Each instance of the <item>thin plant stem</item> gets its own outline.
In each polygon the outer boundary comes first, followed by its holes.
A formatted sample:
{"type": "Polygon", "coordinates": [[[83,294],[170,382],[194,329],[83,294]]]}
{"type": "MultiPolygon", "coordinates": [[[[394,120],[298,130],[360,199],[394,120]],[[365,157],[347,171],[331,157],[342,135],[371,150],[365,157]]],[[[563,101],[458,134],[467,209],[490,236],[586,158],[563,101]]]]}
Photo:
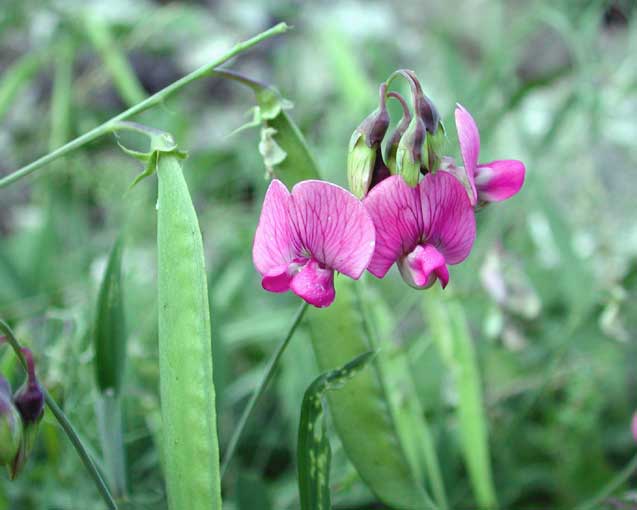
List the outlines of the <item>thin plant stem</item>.
{"type": "MultiPolygon", "coordinates": [[[[93,479],[100,494],[110,510],[117,510],[117,505],[97,467],[82,443],[73,426],[51,395],[47,392],[45,388],[41,388],[44,394],[46,404],[68,437],[85,467],[93,479]]],[[[0,329],[5,335],[5,339],[10,344],[23,367],[26,369],[27,365],[22,349],[11,328],[0,318],[0,329]]]]}
{"type": "Polygon", "coordinates": [[[248,419],[254,408],[257,402],[264,392],[271,380],[278,365],[280,359],[302,319],[305,312],[308,306],[307,302],[303,302],[297,312],[284,339],[280,343],[269,361],[260,383],[252,394],[250,399],[235,429],[228,445],[221,469],[221,473],[222,479],[226,472],[234,454],[239,441],[248,419]]]}
{"type": "Polygon", "coordinates": [[[637,469],[637,455],[635,455],[616,477],[609,481],[593,498],[578,505],[575,510],[591,510],[599,507],[603,500],[607,498],[627,481],[630,477],[637,469]]]}
{"type": "Polygon", "coordinates": [[[285,23],[280,23],[252,38],[236,45],[224,55],[190,73],[102,124],[31,163],[0,179],[0,188],[3,188],[32,173],[51,162],[91,142],[100,137],[113,131],[116,127],[118,122],[129,118],[161,103],[173,94],[192,82],[206,76],[213,74],[215,68],[226,62],[235,56],[269,38],[286,32],[290,27],[285,23]]]}

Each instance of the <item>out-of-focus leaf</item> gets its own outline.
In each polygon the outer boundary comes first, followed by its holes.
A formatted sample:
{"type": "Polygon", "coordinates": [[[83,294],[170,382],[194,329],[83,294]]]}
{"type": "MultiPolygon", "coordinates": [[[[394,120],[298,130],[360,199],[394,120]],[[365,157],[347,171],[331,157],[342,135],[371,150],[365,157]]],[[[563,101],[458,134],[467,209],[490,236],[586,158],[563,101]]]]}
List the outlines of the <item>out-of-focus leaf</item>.
{"type": "Polygon", "coordinates": [[[298,434],[297,457],[297,465],[301,510],[331,510],[330,485],[330,474],[331,452],[323,416],[324,407],[322,399],[326,392],[341,388],[358,372],[364,368],[374,356],[374,352],[370,351],[362,354],[343,366],[325,373],[318,377],[306,390],[303,400],[298,434]]]}
{"type": "Polygon", "coordinates": [[[424,311],[433,337],[439,349],[441,356],[449,371],[458,394],[457,416],[459,433],[468,472],[478,505],[483,509],[493,509],[498,507],[492,477],[488,439],[487,422],[484,410],[480,377],[473,345],[464,311],[460,303],[443,295],[439,289],[430,289],[425,296],[424,311]]]}
{"type": "Polygon", "coordinates": [[[258,477],[244,473],[240,473],[237,479],[236,489],[238,510],[271,510],[272,506],[269,498],[266,484],[258,477]]]}
{"type": "Polygon", "coordinates": [[[95,373],[98,389],[103,393],[111,391],[118,395],[120,390],[125,366],[126,350],[126,329],[123,300],[121,263],[122,259],[123,243],[122,237],[119,237],[112,248],[99,292],[94,330],[95,364],[95,373]]]}
{"type": "Polygon", "coordinates": [[[3,72],[0,82],[0,120],[11,106],[16,95],[24,85],[26,85],[38,70],[43,60],[41,54],[37,53],[27,53],[13,64],[10,68],[3,72]]]}

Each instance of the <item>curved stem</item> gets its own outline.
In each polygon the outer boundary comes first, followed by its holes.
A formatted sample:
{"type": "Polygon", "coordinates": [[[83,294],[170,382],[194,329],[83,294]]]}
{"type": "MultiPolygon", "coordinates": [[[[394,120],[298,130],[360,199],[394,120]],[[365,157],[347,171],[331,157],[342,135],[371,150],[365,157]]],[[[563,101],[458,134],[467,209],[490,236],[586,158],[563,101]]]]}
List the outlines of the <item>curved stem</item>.
{"type": "Polygon", "coordinates": [[[258,400],[264,392],[272,378],[282,355],[299,324],[308,306],[307,302],[303,302],[299,308],[295,316],[286,336],[279,345],[272,357],[269,361],[264,374],[258,386],[253,393],[235,429],[228,445],[221,469],[221,476],[223,477],[231,461],[236,449],[237,445],[248,419],[258,400]]]}
{"type": "MultiPolygon", "coordinates": [[[[98,490],[110,510],[117,510],[117,505],[108,488],[105,482],[92,459],[84,447],[72,424],[50,394],[42,387],[45,399],[45,402],[68,437],[87,470],[93,479],[98,490]]],[[[29,370],[28,364],[21,346],[15,336],[11,328],[0,318],[0,329],[5,335],[6,340],[10,344],[19,360],[25,370],[29,370]]]]}
{"type": "Polygon", "coordinates": [[[34,172],[40,168],[60,157],[65,155],[106,134],[112,132],[118,122],[129,118],[161,103],[170,96],[192,82],[213,73],[215,68],[242,52],[271,37],[286,32],[290,27],[284,23],[280,23],[252,38],[238,44],[224,55],[205,65],[174,82],[151,96],[119,114],[97,127],[29,164],[8,175],[0,180],[0,189],[34,172]]]}

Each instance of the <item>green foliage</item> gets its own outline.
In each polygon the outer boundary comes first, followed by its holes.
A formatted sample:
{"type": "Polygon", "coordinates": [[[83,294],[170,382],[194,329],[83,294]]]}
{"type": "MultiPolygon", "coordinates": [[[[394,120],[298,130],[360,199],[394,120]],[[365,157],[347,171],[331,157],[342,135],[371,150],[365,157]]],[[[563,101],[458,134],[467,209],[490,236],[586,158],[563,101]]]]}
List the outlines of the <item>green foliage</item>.
{"type": "MultiPolygon", "coordinates": [[[[6,0],[0,16],[0,174],[4,176],[127,108],[111,73],[77,21],[77,12],[102,18],[114,42],[148,95],[213,59],[236,42],[282,18],[296,29],[226,65],[278,88],[295,106],[281,111],[302,131],[324,178],[345,185],[347,142],[355,126],[376,105],[376,85],[399,66],[413,67],[444,119],[449,153],[459,159],[452,112],[458,100],[474,114],[482,137],[481,161],[516,157],[527,163],[527,181],[518,197],[479,212],[477,245],[467,261],[451,268],[450,292],[464,311],[480,378],[493,481],[500,508],[612,508],[609,498],[627,502],[634,478],[634,446],[629,427],[634,407],[634,368],[637,362],[637,248],[633,210],[637,153],[634,114],[637,90],[637,23],[631,2],[480,2],[439,2],[416,9],[399,2],[222,2],[205,8],[195,3],[101,2],[31,2],[6,0]],[[520,314],[511,294],[499,302],[483,283],[482,273],[496,246],[507,256],[501,259],[531,284],[539,306],[520,314]]],[[[163,478],[157,337],[155,187],[151,176],[126,193],[141,165],[127,157],[107,134],[20,182],[0,189],[0,315],[37,354],[42,382],[58,401],[100,467],[104,468],[95,409],[92,320],[104,256],[121,230],[127,230],[127,270],[123,285],[129,340],[125,389],[122,401],[130,499],[121,508],[164,510],[167,506],[163,478]]],[[[169,131],[190,154],[184,171],[201,227],[215,335],[214,364],[219,439],[223,453],[249,397],[299,303],[293,296],[264,293],[251,263],[251,243],[266,182],[258,128],[229,135],[244,123],[255,98],[234,83],[210,74],[136,115],[134,120],[169,131]]],[[[380,351],[372,367],[347,384],[355,384],[382,363],[393,382],[387,388],[400,413],[416,408],[414,424],[427,423],[450,508],[477,508],[459,423],[459,390],[438,347],[422,302],[432,296],[408,289],[394,270],[382,282],[369,277],[364,290],[382,299],[376,318],[380,351]]],[[[256,477],[274,509],[291,510],[299,505],[294,461],[302,392],[318,374],[309,332],[298,330],[271,388],[251,416],[223,486],[225,508],[242,506],[240,476],[256,477]]],[[[0,477],[0,510],[56,508],[104,509],[94,485],[58,423],[47,413],[28,463],[16,482],[0,477]]],[[[331,498],[335,508],[373,508],[382,505],[354,469],[332,426],[327,428],[332,450],[331,498]]],[[[22,374],[7,349],[0,353],[0,370],[16,387],[22,374]]],[[[439,505],[422,451],[414,458],[419,479],[439,505]]],[[[393,120],[401,117],[398,103],[389,102],[393,120]]],[[[505,289],[516,285],[505,273],[505,289]]],[[[122,144],[137,146],[122,134],[122,144]]]]}
{"type": "MultiPolygon", "coordinates": [[[[327,396],[335,426],[346,453],[361,477],[373,492],[383,501],[395,507],[409,509],[426,508],[432,506],[427,495],[420,485],[406,454],[387,399],[387,387],[380,366],[361,374],[340,391],[327,396]]],[[[370,346],[362,316],[358,307],[353,286],[357,283],[341,276],[335,282],[337,297],[333,305],[326,309],[314,310],[309,314],[313,345],[319,368],[324,371],[339,367],[354,357],[368,350],[370,346]]]]}
{"type": "Polygon", "coordinates": [[[99,391],[103,393],[111,392],[116,395],[120,392],[125,368],[127,336],[124,308],[122,284],[122,265],[123,237],[118,237],[110,253],[99,291],[94,331],[95,367],[95,375],[99,391]]]}
{"type": "Polygon", "coordinates": [[[324,411],[323,398],[326,392],[341,389],[344,385],[370,362],[374,355],[371,351],[358,356],[343,366],[325,373],[316,378],[305,392],[301,408],[301,414],[298,431],[297,454],[297,467],[300,501],[302,510],[331,510],[330,481],[331,451],[323,415],[324,411]]]}

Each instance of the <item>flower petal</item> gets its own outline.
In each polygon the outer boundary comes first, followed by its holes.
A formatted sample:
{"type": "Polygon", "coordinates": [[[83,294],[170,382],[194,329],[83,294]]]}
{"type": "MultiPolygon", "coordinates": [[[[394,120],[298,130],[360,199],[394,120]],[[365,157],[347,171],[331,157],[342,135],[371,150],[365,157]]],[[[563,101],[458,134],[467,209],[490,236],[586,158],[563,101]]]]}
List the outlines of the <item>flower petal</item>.
{"type": "Polygon", "coordinates": [[[474,197],[477,197],[476,186],[475,187],[474,176],[478,163],[480,148],[480,138],[477,126],[471,114],[461,105],[457,104],[455,115],[456,126],[461,153],[467,175],[474,197]]]}
{"type": "Polygon", "coordinates": [[[515,160],[498,160],[490,163],[482,164],[477,167],[475,178],[475,182],[478,193],[478,200],[492,202],[501,201],[509,198],[519,192],[524,182],[525,174],[525,166],[521,161],[515,160]]]}
{"type": "Polygon", "coordinates": [[[427,288],[434,284],[437,278],[439,279],[443,290],[449,282],[449,273],[444,256],[432,245],[427,244],[425,245],[419,245],[408,255],[399,260],[398,265],[401,274],[406,283],[413,287],[420,289],[427,288]]]}
{"type": "Polygon", "coordinates": [[[361,201],[349,192],[338,186],[324,181],[308,180],[296,184],[292,191],[290,213],[291,221],[301,248],[300,255],[313,258],[328,267],[355,279],[359,278],[366,268],[373,253],[375,236],[373,224],[361,201]]]}
{"type": "Polygon", "coordinates": [[[367,269],[378,278],[383,278],[393,264],[403,255],[412,251],[417,244],[422,234],[422,214],[419,197],[419,188],[409,187],[400,175],[394,175],[383,180],[370,191],[364,201],[365,206],[374,224],[376,232],[376,249],[367,269]]]}
{"type": "Polygon", "coordinates": [[[260,274],[265,275],[278,268],[285,267],[295,258],[295,250],[294,233],[290,224],[289,215],[291,199],[290,194],[284,184],[280,181],[275,179],[271,183],[266,193],[258,225],[256,231],[253,247],[253,262],[260,274]]]}
{"type": "Polygon", "coordinates": [[[335,295],[335,291],[333,282],[334,276],[334,270],[323,266],[317,261],[312,258],[292,279],[290,286],[291,290],[307,302],[317,307],[327,307],[334,301],[335,295]]]}
{"type": "Polygon", "coordinates": [[[422,207],[423,236],[426,243],[433,245],[443,256],[447,264],[456,264],[461,262],[469,255],[475,239],[476,233],[475,215],[465,189],[455,177],[445,171],[426,175],[419,185],[420,196],[422,207]]]}

